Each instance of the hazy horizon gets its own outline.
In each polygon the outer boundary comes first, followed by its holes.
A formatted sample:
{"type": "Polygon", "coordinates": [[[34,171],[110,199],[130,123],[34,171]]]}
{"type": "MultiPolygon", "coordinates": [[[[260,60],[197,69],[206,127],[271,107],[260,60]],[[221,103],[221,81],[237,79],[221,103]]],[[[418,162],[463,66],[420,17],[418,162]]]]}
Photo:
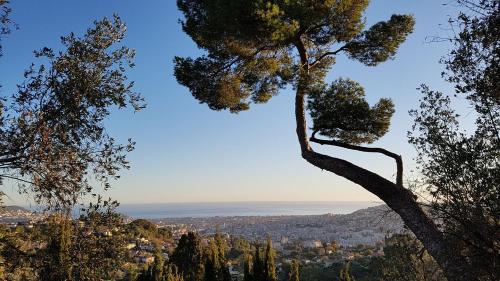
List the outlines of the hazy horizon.
{"type": "MultiPolygon", "coordinates": [[[[167,218],[193,218],[216,217],[253,216],[292,216],[338,214],[349,214],[362,209],[383,205],[383,202],[352,201],[353,202],[343,201],[287,201],[273,202],[267,201],[251,202],[247,201],[243,202],[218,202],[170,203],[142,203],[120,204],[116,211],[132,218],[156,219],[167,218]]],[[[20,206],[32,211],[44,211],[43,207],[39,206],[20,206]]],[[[75,206],[72,211],[74,217],[79,217],[82,211],[80,206],[75,206]]]]}

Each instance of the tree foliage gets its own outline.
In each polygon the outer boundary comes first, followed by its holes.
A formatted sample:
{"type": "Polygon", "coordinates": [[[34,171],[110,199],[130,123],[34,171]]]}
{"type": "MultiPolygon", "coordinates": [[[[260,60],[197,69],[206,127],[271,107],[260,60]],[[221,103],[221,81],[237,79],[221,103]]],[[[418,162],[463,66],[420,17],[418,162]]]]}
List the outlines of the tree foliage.
{"type": "MultiPolygon", "coordinates": [[[[471,280],[477,277],[468,269],[468,263],[462,255],[449,255],[455,245],[423,209],[410,189],[403,187],[403,163],[400,155],[382,148],[364,147],[358,144],[374,142],[387,132],[394,109],[391,100],[385,99],[370,107],[364,98],[364,92],[359,84],[346,79],[335,81],[331,87],[326,86],[325,77],[328,71],[335,63],[336,56],[342,53],[368,66],[375,66],[394,57],[399,46],[413,30],[414,20],[411,15],[394,15],[388,20],[366,27],[363,15],[368,5],[369,0],[315,0],[295,1],[199,0],[195,1],[178,0],[177,4],[184,16],[182,23],[183,30],[206,53],[198,58],[175,58],[175,75],[179,83],[189,88],[192,95],[201,103],[207,104],[211,109],[237,112],[248,109],[251,103],[260,103],[268,100],[288,84],[295,88],[295,106],[296,132],[303,158],[316,167],[332,172],[360,185],[380,198],[401,216],[406,225],[423,243],[443,268],[450,280],[471,280]],[[395,159],[397,164],[396,183],[392,182],[379,175],[347,161],[316,152],[309,142],[336,146],[359,151],[380,153],[395,159]],[[312,130],[332,139],[322,140],[308,136],[305,100],[309,96],[309,112],[313,120],[312,130]]],[[[487,37],[484,42],[474,40],[477,34],[470,28],[471,40],[465,47],[478,46],[486,50],[483,54],[493,53],[495,44],[487,37]]],[[[498,64],[489,63],[489,58],[477,57],[483,70],[493,73],[498,64]]],[[[478,29],[480,34],[497,31],[496,20],[492,18],[487,28],[478,29]]],[[[486,85],[497,85],[495,78],[491,78],[486,85]]],[[[473,64],[464,64],[464,70],[468,70],[473,64]]],[[[465,73],[458,79],[467,82],[465,73]]],[[[253,261],[253,269],[257,264],[258,254],[253,261]]],[[[481,25],[468,23],[470,27],[481,25]]],[[[491,3],[485,0],[479,3],[491,3]]]]}
{"type": "Polygon", "coordinates": [[[290,270],[288,278],[289,281],[300,281],[299,264],[298,260],[294,260],[291,262],[290,269],[290,270]]]}
{"type": "Polygon", "coordinates": [[[388,131],[391,117],[394,112],[394,105],[390,99],[381,99],[377,104],[372,107],[366,102],[364,88],[358,83],[349,79],[338,79],[332,83],[330,87],[324,87],[310,91],[309,98],[308,108],[314,124],[313,130],[318,132],[322,135],[348,143],[354,144],[371,143],[381,137],[388,131]]]}
{"type": "Polygon", "coordinates": [[[134,51],[126,47],[117,45],[125,36],[126,27],[117,15],[112,20],[105,18],[94,23],[94,27],[88,29],[83,37],[79,37],[72,33],[61,38],[64,50],[57,52],[45,47],[35,52],[35,56],[48,63],[33,64],[25,71],[25,82],[18,86],[18,90],[2,109],[0,117],[0,160],[1,178],[12,178],[18,180],[21,190],[26,191],[33,191],[37,201],[60,207],[69,206],[75,203],[81,195],[91,192],[92,187],[90,182],[92,178],[103,184],[105,188],[109,187],[111,179],[119,178],[118,172],[122,168],[129,168],[126,153],[133,149],[133,142],[123,145],[107,134],[103,123],[113,107],[123,108],[130,104],[136,111],[143,107],[142,97],[133,90],[133,82],[127,82],[126,69],[133,66],[134,51]]]}
{"type": "MultiPolygon", "coordinates": [[[[192,95],[201,103],[206,103],[211,109],[235,112],[248,109],[251,103],[265,102],[288,84],[295,88],[295,108],[296,130],[302,157],[316,167],[332,172],[360,185],[380,198],[399,214],[407,225],[424,244],[444,269],[450,279],[467,280],[475,277],[467,270],[467,263],[462,256],[445,254],[454,247],[453,242],[447,239],[437,225],[421,207],[412,191],[403,186],[403,163],[400,155],[382,148],[363,147],[358,144],[374,142],[387,132],[394,109],[391,100],[383,99],[373,106],[369,106],[360,85],[347,79],[335,81],[330,87],[326,86],[325,77],[328,71],[335,63],[336,56],[342,53],[368,66],[375,66],[394,57],[399,46],[413,30],[414,20],[411,15],[394,15],[388,20],[366,27],[363,15],[368,5],[369,0],[316,0],[294,1],[200,0],[194,1],[178,0],[177,4],[184,16],[182,23],[183,30],[206,53],[198,58],[175,58],[175,75],[179,83],[189,88],[192,95]],[[397,167],[395,184],[383,177],[345,160],[315,152],[309,142],[336,146],[359,151],[380,153],[395,159],[397,167]],[[309,112],[313,120],[313,130],[331,139],[323,140],[308,136],[306,109],[304,104],[309,96],[309,112]]],[[[256,255],[253,268],[258,264],[256,255]]]]}
{"type": "Polygon", "coordinates": [[[226,244],[224,239],[218,230],[214,238],[210,242],[208,250],[206,254],[205,261],[205,268],[204,281],[231,281],[231,278],[227,264],[227,261],[225,253],[226,249],[226,244]]]}
{"type": "Polygon", "coordinates": [[[277,281],[276,269],[275,260],[275,255],[276,255],[272,245],[272,241],[271,238],[268,238],[264,255],[264,264],[265,266],[264,271],[265,277],[265,281],[277,281]]]}
{"type": "Polygon", "coordinates": [[[380,265],[380,276],[375,280],[394,281],[423,281],[427,280],[438,281],[446,281],[441,269],[423,247],[420,242],[410,235],[406,234],[396,234],[386,239],[384,249],[384,255],[382,263],[380,265]]]}
{"type": "Polygon", "coordinates": [[[430,205],[437,219],[442,221],[441,229],[455,248],[448,254],[463,256],[467,259],[470,273],[480,280],[499,280],[500,270],[498,265],[500,250],[499,232],[500,200],[498,188],[500,184],[500,136],[499,132],[500,116],[499,89],[500,25],[500,2],[493,0],[457,1],[466,8],[452,23],[459,29],[456,37],[450,39],[454,44],[454,49],[442,61],[446,67],[443,76],[455,85],[456,95],[465,96],[473,112],[467,111],[468,116],[461,116],[454,106],[455,99],[451,95],[431,90],[426,84],[421,87],[423,95],[419,109],[411,112],[416,121],[410,136],[410,142],[415,145],[419,154],[417,159],[423,176],[423,186],[430,195],[430,205]],[[467,119],[475,121],[471,126],[463,123],[469,123],[467,119]]]}
{"type": "Polygon", "coordinates": [[[8,0],[0,0],[0,57],[3,55],[2,40],[4,36],[10,34],[13,28],[16,28],[16,26],[12,21],[10,17],[10,15],[12,11],[12,9],[8,6],[9,2],[8,0]]]}
{"type": "Polygon", "coordinates": [[[204,276],[204,262],[203,249],[199,235],[193,232],[188,232],[190,233],[182,235],[178,243],[178,245],[174,251],[171,257],[171,263],[174,264],[182,275],[184,280],[195,281],[202,281],[204,276]]]}
{"type": "Polygon", "coordinates": [[[116,202],[108,200],[104,201],[99,197],[96,203],[90,204],[83,212],[78,220],[72,220],[67,214],[59,212],[53,214],[47,218],[46,223],[40,223],[31,228],[26,228],[25,232],[21,233],[5,232],[5,236],[0,235],[0,253],[4,261],[4,272],[0,276],[2,280],[42,280],[66,281],[79,280],[103,280],[116,279],[125,262],[127,253],[125,241],[126,234],[122,232],[124,226],[121,216],[115,212],[116,202]]]}
{"type": "Polygon", "coordinates": [[[245,257],[244,266],[244,280],[249,281],[277,281],[276,267],[275,262],[275,252],[272,246],[272,243],[270,239],[268,239],[264,250],[261,249],[261,245],[258,243],[254,244],[255,250],[253,255],[246,254],[248,255],[245,257]]]}
{"type": "Polygon", "coordinates": [[[482,113],[490,107],[500,104],[500,82],[498,78],[500,75],[500,3],[494,0],[457,0],[458,4],[467,9],[460,13],[456,19],[450,19],[453,28],[458,29],[454,38],[448,38],[454,45],[448,56],[442,59],[447,71],[443,73],[449,82],[454,83],[457,93],[464,95],[478,106],[480,106],[475,109],[482,113]]]}
{"type": "Polygon", "coordinates": [[[350,57],[369,65],[375,65],[394,56],[397,47],[413,28],[413,17],[401,15],[393,16],[388,22],[381,22],[364,31],[363,13],[369,2],[365,0],[347,1],[247,1],[243,0],[233,1],[181,1],[177,4],[186,17],[182,28],[208,54],[197,59],[176,57],[175,74],[178,81],[189,88],[194,97],[211,108],[217,110],[228,109],[233,112],[249,109],[250,102],[261,103],[268,100],[287,84],[296,84],[299,78],[298,73],[301,63],[293,49],[298,37],[303,38],[317,63],[315,76],[320,80],[334,61],[325,57],[333,46],[344,43],[342,50],[348,53],[350,57]]]}

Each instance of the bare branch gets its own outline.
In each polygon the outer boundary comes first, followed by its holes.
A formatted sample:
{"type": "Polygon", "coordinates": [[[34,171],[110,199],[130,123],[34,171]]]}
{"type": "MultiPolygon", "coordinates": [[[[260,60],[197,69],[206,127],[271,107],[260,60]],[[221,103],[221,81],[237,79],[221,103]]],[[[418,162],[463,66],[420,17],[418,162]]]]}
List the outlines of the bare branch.
{"type": "Polygon", "coordinates": [[[317,139],[315,136],[318,131],[314,131],[310,139],[311,142],[317,143],[323,145],[330,145],[344,148],[363,152],[380,153],[392,158],[396,161],[397,166],[396,183],[399,186],[403,186],[403,166],[402,157],[399,155],[382,148],[365,147],[361,146],[354,145],[342,142],[335,140],[327,140],[317,139]]]}
{"type": "Polygon", "coordinates": [[[345,50],[347,45],[345,45],[335,51],[333,51],[327,52],[318,57],[314,62],[310,64],[310,68],[311,68],[320,63],[325,57],[329,56],[336,55],[342,51],[344,51],[345,50]]]}

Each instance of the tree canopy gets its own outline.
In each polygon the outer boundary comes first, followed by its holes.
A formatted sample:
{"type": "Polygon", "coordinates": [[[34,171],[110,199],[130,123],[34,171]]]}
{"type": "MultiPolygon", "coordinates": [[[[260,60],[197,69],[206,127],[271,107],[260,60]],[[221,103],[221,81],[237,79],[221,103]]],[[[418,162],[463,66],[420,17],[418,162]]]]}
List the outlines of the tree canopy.
{"type": "Polygon", "coordinates": [[[366,102],[364,88],[358,83],[349,79],[338,79],[332,83],[330,87],[324,87],[310,91],[308,107],[313,121],[313,130],[318,132],[322,135],[348,143],[355,144],[368,143],[372,143],[381,137],[388,131],[391,117],[394,112],[394,105],[390,99],[381,99],[377,104],[372,107],[366,102]]]}
{"type": "Polygon", "coordinates": [[[412,191],[403,186],[403,167],[401,156],[382,148],[364,147],[358,145],[375,141],[387,133],[394,107],[390,99],[382,99],[371,107],[365,99],[363,87],[350,79],[338,79],[329,88],[324,80],[328,71],[335,63],[335,57],[343,52],[349,58],[368,66],[375,66],[394,57],[398,48],[413,30],[414,20],[411,15],[393,15],[386,21],[382,21],[369,27],[365,26],[364,12],[369,4],[369,0],[307,0],[303,1],[221,0],[178,0],[177,5],[184,15],[183,29],[206,54],[197,58],[175,58],[175,75],[179,83],[187,87],[197,100],[215,110],[227,110],[237,112],[248,109],[251,103],[262,103],[267,101],[284,87],[290,85],[295,88],[295,108],[296,132],[303,158],[316,167],[332,172],[360,185],[377,196],[397,212],[443,268],[450,280],[470,280],[472,275],[467,275],[467,262],[459,255],[449,255],[454,243],[447,241],[438,226],[421,207],[412,191]],[[396,160],[397,167],[395,183],[345,160],[315,152],[310,142],[335,146],[359,151],[381,153],[396,160]],[[313,135],[308,137],[306,108],[313,119],[313,135]],[[316,132],[330,139],[326,140],[316,138],[316,132]],[[307,96],[309,102],[307,108],[304,106],[307,96]]]}
{"type": "Polygon", "coordinates": [[[413,29],[414,19],[409,15],[395,15],[385,22],[380,22],[365,31],[363,13],[370,1],[364,0],[342,1],[317,0],[301,1],[247,1],[243,0],[229,1],[185,1],[180,0],[177,4],[184,14],[183,29],[207,54],[196,59],[176,57],[175,75],[180,83],[188,87],[195,98],[215,110],[229,109],[232,113],[248,109],[251,103],[262,103],[267,101],[281,89],[289,84],[297,85],[301,63],[294,48],[298,38],[302,39],[310,55],[311,71],[315,73],[318,84],[322,84],[322,77],[335,60],[328,56],[343,51],[350,57],[363,63],[372,66],[393,57],[399,45],[413,29]]]}
{"type": "Polygon", "coordinates": [[[48,63],[32,64],[25,72],[25,81],[18,86],[18,92],[2,104],[0,116],[0,179],[8,178],[17,180],[21,190],[34,192],[37,201],[60,207],[73,205],[82,194],[90,193],[93,188],[90,180],[95,180],[107,188],[111,179],[118,178],[118,171],[122,168],[128,168],[126,153],[133,149],[134,144],[130,139],[128,144],[123,145],[107,134],[103,121],[109,116],[111,107],[121,108],[131,105],[135,110],[139,110],[144,106],[142,97],[133,90],[133,82],[127,82],[126,70],[133,66],[134,51],[124,46],[116,46],[125,37],[126,27],[119,17],[115,16],[112,20],[105,18],[97,22],[81,38],[72,33],[61,38],[64,49],[58,52],[46,47],[34,53],[36,57],[48,63]]]}
{"type": "Polygon", "coordinates": [[[410,134],[410,142],[417,148],[418,154],[417,162],[422,174],[422,188],[431,195],[429,204],[435,216],[442,222],[441,227],[443,232],[452,243],[454,248],[450,255],[458,253],[467,258],[470,274],[481,280],[496,280],[500,278],[498,259],[500,248],[499,234],[500,202],[498,188],[500,184],[500,136],[499,132],[500,118],[499,88],[500,32],[500,2],[493,0],[457,1],[465,9],[456,17],[449,21],[457,31],[456,36],[446,40],[453,42],[453,50],[441,60],[446,68],[442,76],[454,85],[456,93],[445,93],[433,90],[428,85],[422,85],[421,90],[423,94],[419,108],[410,112],[416,121],[410,134]],[[465,97],[470,107],[462,117],[460,110],[454,106],[456,96],[465,97]],[[471,127],[467,119],[475,121],[471,127]]]}

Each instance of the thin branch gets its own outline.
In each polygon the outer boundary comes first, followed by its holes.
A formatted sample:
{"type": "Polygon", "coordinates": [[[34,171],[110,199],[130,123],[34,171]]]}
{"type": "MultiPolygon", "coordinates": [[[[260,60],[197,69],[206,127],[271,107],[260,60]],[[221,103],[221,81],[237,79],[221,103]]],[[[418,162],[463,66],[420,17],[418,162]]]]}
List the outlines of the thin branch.
{"type": "Polygon", "coordinates": [[[30,181],[26,180],[16,177],[3,174],[0,174],[0,178],[7,178],[23,182],[29,184],[34,185],[36,184],[30,181]]]}
{"type": "Polygon", "coordinates": [[[0,159],[0,163],[4,164],[5,163],[11,163],[15,161],[20,159],[20,157],[16,156],[12,157],[11,157],[0,159]]]}
{"type": "Polygon", "coordinates": [[[318,57],[315,61],[311,64],[310,65],[311,68],[320,63],[322,59],[323,59],[328,56],[335,55],[336,55],[342,51],[344,51],[346,49],[347,45],[345,45],[335,51],[333,51],[327,52],[318,57]]]}
{"type": "Polygon", "coordinates": [[[399,186],[403,187],[403,164],[402,157],[399,155],[382,148],[376,148],[359,146],[346,143],[335,140],[327,140],[317,139],[315,136],[317,132],[318,131],[314,131],[309,141],[323,145],[331,145],[344,148],[363,152],[380,153],[392,158],[396,161],[397,166],[396,183],[399,186]]]}

